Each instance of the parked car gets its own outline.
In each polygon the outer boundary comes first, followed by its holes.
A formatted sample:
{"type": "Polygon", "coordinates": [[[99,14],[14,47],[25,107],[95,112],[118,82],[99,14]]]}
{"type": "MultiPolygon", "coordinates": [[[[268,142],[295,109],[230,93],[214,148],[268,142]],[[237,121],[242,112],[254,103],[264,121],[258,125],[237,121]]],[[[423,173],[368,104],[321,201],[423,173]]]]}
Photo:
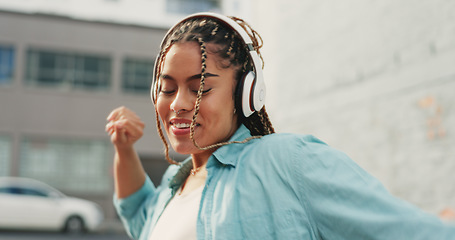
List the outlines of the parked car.
{"type": "Polygon", "coordinates": [[[71,233],[80,233],[94,230],[103,221],[103,213],[100,207],[96,203],[81,199],[67,196],[54,188],[42,182],[33,179],[10,177],[0,177],[0,228],[5,229],[12,229],[16,230],[20,229],[53,231],[60,230],[71,233]]]}

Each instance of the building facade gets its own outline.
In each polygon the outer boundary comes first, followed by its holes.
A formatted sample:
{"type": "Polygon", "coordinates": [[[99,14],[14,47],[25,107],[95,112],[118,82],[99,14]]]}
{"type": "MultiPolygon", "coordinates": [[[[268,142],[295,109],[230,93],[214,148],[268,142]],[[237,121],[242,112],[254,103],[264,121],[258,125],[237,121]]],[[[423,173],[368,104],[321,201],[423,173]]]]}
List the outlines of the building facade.
{"type": "Polygon", "coordinates": [[[113,190],[112,177],[112,166],[113,150],[108,137],[104,130],[105,120],[110,111],[116,107],[124,105],[129,107],[142,117],[147,127],[145,136],[137,144],[138,151],[152,178],[158,183],[162,173],[167,166],[162,154],[162,143],[156,135],[153,105],[149,96],[149,88],[155,57],[159,49],[160,42],[167,29],[77,20],[50,15],[17,13],[2,11],[0,15],[0,110],[0,175],[28,177],[43,181],[70,195],[82,197],[99,202],[104,206],[107,218],[114,216],[111,202],[113,190]]]}

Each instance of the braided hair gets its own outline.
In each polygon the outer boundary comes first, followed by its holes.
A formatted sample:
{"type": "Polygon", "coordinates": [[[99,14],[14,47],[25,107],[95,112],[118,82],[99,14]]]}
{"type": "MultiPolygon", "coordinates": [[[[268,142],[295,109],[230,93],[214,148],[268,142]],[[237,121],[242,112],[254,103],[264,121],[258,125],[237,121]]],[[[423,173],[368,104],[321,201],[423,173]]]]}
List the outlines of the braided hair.
{"type": "MultiPolygon", "coordinates": [[[[204,87],[206,75],[206,68],[207,50],[216,54],[222,59],[218,64],[223,68],[227,68],[234,67],[238,69],[235,78],[237,86],[244,74],[253,69],[253,64],[246,46],[241,38],[234,30],[222,23],[212,18],[204,17],[190,19],[179,24],[166,37],[159,56],[157,60],[158,68],[155,74],[158,82],[162,66],[167,53],[173,44],[180,42],[196,42],[200,45],[201,53],[201,60],[202,64],[200,85],[195,104],[195,110],[190,128],[190,137],[197,148],[203,150],[214,148],[233,143],[243,143],[255,138],[274,133],[275,132],[264,106],[260,111],[254,112],[250,117],[244,117],[241,110],[241,103],[235,95],[239,92],[236,87],[236,93],[233,94],[235,102],[236,111],[240,113],[238,120],[238,124],[244,124],[250,131],[252,137],[248,138],[243,141],[227,142],[218,143],[208,146],[202,147],[198,145],[194,137],[194,130],[204,87]],[[207,49],[207,43],[216,44],[216,48],[207,49]]],[[[262,39],[258,33],[247,24],[244,20],[234,17],[229,17],[240,25],[248,34],[253,42],[253,46],[263,62],[263,60],[259,50],[262,46],[262,39]]],[[[165,148],[165,156],[168,162],[172,164],[179,164],[169,157],[169,147],[163,132],[157,110],[155,107],[157,129],[160,137],[164,144],[165,148]]],[[[155,88],[155,96],[157,96],[159,89],[155,88]]]]}

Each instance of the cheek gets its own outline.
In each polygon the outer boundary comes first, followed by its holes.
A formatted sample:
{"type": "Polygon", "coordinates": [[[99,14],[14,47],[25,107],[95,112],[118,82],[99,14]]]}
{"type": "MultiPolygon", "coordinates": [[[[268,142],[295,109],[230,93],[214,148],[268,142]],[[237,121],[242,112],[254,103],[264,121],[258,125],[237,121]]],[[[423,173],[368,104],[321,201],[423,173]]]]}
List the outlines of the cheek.
{"type": "Polygon", "coordinates": [[[201,113],[205,116],[208,114],[217,117],[214,120],[221,123],[222,122],[227,123],[225,122],[230,122],[232,118],[234,110],[234,100],[232,99],[232,95],[229,93],[227,93],[220,96],[215,99],[204,99],[202,100],[200,109],[201,113]],[[204,113],[201,112],[204,111],[204,113]]]}
{"type": "Polygon", "coordinates": [[[163,121],[164,119],[168,113],[170,108],[169,109],[169,104],[164,100],[162,98],[158,98],[155,106],[157,110],[159,116],[163,121]]]}

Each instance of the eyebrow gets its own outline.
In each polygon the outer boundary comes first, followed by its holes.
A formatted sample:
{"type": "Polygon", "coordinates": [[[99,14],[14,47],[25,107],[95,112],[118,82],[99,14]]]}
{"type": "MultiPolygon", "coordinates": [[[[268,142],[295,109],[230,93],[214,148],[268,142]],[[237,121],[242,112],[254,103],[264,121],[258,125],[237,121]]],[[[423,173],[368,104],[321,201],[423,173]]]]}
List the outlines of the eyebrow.
{"type": "MultiPolygon", "coordinates": [[[[202,76],[202,74],[198,74],[191,76],[186,79],[186,81],[190,81],[200,79],[202,76]]],[[[175,80],[172,76],[164,74],[162,74],[161,73],[160,78],[164,79],[175,80]]],[[[211,77],[219,77],[219,75],[210,73],[205,73],[206,78],[211,77]]]]}

